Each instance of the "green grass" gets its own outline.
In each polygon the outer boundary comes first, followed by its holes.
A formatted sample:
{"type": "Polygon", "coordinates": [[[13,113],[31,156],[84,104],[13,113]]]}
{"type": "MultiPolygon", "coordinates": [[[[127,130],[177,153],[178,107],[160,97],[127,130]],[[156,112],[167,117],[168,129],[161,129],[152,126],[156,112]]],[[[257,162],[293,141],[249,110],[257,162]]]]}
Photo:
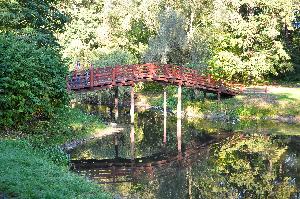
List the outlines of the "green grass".
{"type": "Polygon", "coordinates": [[[57,111],[52,118],[32,122],[27,125],[10,132],[1,132],[0,147],[0,197],[2,192],[13,198],[108,198],[108,195],[103,193],[97,185],[90,182],[83,178],[69,172],[67,167],[68,161],[67,156],[60,146],[66,142],[91,136],[94,132],[106,127],[98,117],[86,114],[78,109],[72,109],[67,107],[57,111]]]}
{"type": "Polygon", "coordinates": [[[58,111],[52,119],[42,121],[38,121],[28,126],[23,127],[21,130],[25,137],[32,143],[37,146],[44,147],[55,146],[63,144],[66,142],[73,140],[84,138],[93,134],[97,129],[102,129],[106,127],[99,118],[93,115],[87,114],[78,109],[65,108],[58,111]]]}
{"type": "Polygon", "coordinates": [[[10,198],[20,198],[24,199],[29,198],[35,198],[39,199],[44,198],[54,199],[93,198],[111,198],[110,196],[102,191],[99,186],[75,174],[70,173],[65,167],[61,167],[48,160],[43,154],[36,152],[27,142],[18,140],[0,140],[0,191],[10,198]]]}
{"type": "Polygon", "coordinates": [[[259,120],[264,119],[269,117],[280,116],[284,117],[293,116],[300,116],[300,88],[296,88],[278,87],[279,88],[272,87],[268,94],[260,93],[262,94],[250,94],[240,95],[233,98],[227,99],[223,99],[220,103],[216,101],[209,100],[203,101],[197,101],[189,102],[185,103],[185,107],[189,107],[189,110],[193,110],[199,114],[205,114],[224,113],[228,116],[242,120],[259,120]]]}

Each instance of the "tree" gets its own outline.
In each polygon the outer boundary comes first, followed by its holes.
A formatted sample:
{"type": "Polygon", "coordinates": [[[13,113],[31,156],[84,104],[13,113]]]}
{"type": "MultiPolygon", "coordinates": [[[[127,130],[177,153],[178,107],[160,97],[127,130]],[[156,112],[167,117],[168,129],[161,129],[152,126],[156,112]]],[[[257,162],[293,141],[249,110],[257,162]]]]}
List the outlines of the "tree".
{"type": "Polygon", "coordinates": [[[40,46],[47,45],[57,46],[56,39],[54,33],[60,32],[63,28],[68,19],[66,15],[57,9],[58,0],[53,1],[47,0],[14,0],[10,1],[4,0],[0,0],[1,17],[0,22],[0,32],[4,33],[7,32],[13,32],[16,34],[22,35],[24,39],[31,40],[35,40],[40,46]]]}
{"type": "Polygon", "coordinates": [[[59,47],[54,35],[62,29],[67,17],[56,8],[58,1],[38,0],[28,1],[30,0],[18,0],[10,1],[0,0],[0,7],[2,14],[0,25],[0,93],[1,94],[0,105],[1,109],[0,114],[0,124],[1,128],[12,127],[16,128],[31,121],[49,117],[53,113],[55,109],[64,106],[67,101],[66,83],[65,79],[67,70],[59,52],[59,47]]]}
{"type": "Polygon", "coordinates": [[[213,21],[214,31],[214,54],[210,63],[211,69],[215,78],[219,78],[233,80],[233,79],[245,82],[256,81],[260,80],[270,74],[276,75],[291,70],[292,66],[290,62],[290,57],[282,41],[282,31],[285,24],[290,24],[292,11],[292,0],[287,1],[283,0],[270,1],[258,0],[245,0],[241,1],[235,0],[219,0],[214,2],[214,11],[211,16],[215,20],[213,21]]]}
{"type": "Polygon", "coordinates": [[[152,61],[163,63],[175,63],[180,64],[184,63],[183,57],[182,55],[184,52],[187,38],[187,34],[185,30],[185,22],[183,17],[178,14],[171,8],[167,8],[166,10],[162,12],[159,18],[160,26],[159,30],[156,36],[149,40],[149,49],[144,58],[146,62],[154,62],[152,61]]]}
{"type": "MultiPolygon", "coordinates": [[[[147,47],[148,38],[154,34],[155,28],[156,14],[159,4],[156,0],[150,1],[135,1],[131,0],[127,1],[116,0],[118,1],[106,0],[87,1],[78,0],[64,3],[64,11],[68,13],[71,17],[71,21],[67,24],[66,31],[59,35],[60,44],[64,47],[63,52],[64,56],[69,58],[74,62],[78,60],[84,61],[103,62],[102,59],[110,59],[112,54],[118,54],[115,52],[121,52],[122,56],[127,53],[129,59],[133,56],[140,58],[147,47]]],[[[113,63],[117,63],[118,58],[113,63]]]]}

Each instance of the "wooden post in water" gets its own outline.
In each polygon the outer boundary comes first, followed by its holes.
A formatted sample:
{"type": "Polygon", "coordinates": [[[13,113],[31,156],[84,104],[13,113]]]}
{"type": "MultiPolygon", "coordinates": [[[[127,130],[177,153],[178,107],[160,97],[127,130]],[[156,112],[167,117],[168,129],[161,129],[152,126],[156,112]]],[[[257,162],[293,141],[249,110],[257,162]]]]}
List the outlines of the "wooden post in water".
{"type": "Polygon", "coordinates": [[[132,86],[130,87],[131,101],[130,115],[131,117],[131,128],[130,137],[131,143],[130,141],[131,145],[130,143],[131,149],[131,158],[133,161],[134,157],[134,149],[135,145],[134,140],[135,140],[134,133],[135,135],[134,124],[134,86],[132,86]]]}
{"type": "Polygon", "coordinates": [[[117,122],[119,113],[118,108],[118,87],[115,87],[115,91],[114,102],[114,110],[115,122],[117,122]]]}
{"type": "Polygon", "coordinates": [[[177,111],[177,134],[178,148],[178,152],[181,153],[181,106],[182,90],[181,83],[178,87],[178,94],[177,111]]]}
{"type": "Polygon", "coordinates": [[[130,115],[131,117],[131,124],[135,123],[134,122],[134,86],[132,86],[130,87],[131,101],[130,115]]]}
{"type": "Polygon", "coordinates": [[[166,144],[166,133],[167,129],[166,131],[167,127],[167,92],[165,87],[164,89],[164,105],[163,103],[164,111],[164,132],[163,139],[163,143],[166,144]]]}
{"type": "Polygon", "coordinates": [[[134,135],[135,133],[134,124],[130,124],[131,127],[130,138],[131,141],[130,142],[131,159],[132,160],[134,160],[135,156],[135,139],[134,135]]]}

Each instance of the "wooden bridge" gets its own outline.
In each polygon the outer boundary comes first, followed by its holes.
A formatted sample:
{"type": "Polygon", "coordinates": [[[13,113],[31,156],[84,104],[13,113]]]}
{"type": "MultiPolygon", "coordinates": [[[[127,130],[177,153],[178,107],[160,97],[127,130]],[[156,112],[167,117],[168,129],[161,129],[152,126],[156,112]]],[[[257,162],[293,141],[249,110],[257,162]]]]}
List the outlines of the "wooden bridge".
{"type": "MultiPolygon", "coordinates": [[[[165,64],[159,65],[151,63],[141,64],[127,65],[111,67],[94,68],[92,64],[88,70],[74,70],[67,78],[67,86],[68,90],[80,91],[88,91],[99,90],[107,88],[115,88],[114,110],[116,122],[118,119],[118,109],[119,105],[118,94],[118,87],[123,86],[130,86],[130,108],[131,124],[134,123],[134,84],[141,82],[152,81],[167,85],[174,85],[178,86],[177,97],[177,137],[181,137],[182,98],[182,87],[187,87],[204,91],[204,93],[208,92],[217,94],[219,101],[221,96],[230,97],[234,96],[241,92],[243,87],[240,85],[229,83],[222,81],[216,81],[209,76],[201,75],[198,71],[180,66],[165,64]]],[[[167,97],[167,90],[164,86],[163,100],[164,116],[164,143],[166,142],[165,137],[166,139],[167,97]]],[[[179,151],[182,144],[178,143],[179,151]]],[[[134,138],[134,133],[131,134],[132,138],[134,138]]]]}
{"type": "Polygon", "coordinates": [[[180,66],[166,64],[162,65],[148,63],[146,64],[125,65],[112,67],[94,68],[92,64],[89,70],[74,70],[67,78],[67,86],[69,90],[79,91],[86,90],[98,90],[115,87],[124,86],[133,86],[135,83],[148,81],[152,81],[164,84],[174,85],[198,89],[208,92],[224,96],[234,96],[242,91],[241,85],[222,82],[224,81],[216,81],[212,79],[210,75],[201,75],[198,71],[180,66]]]}

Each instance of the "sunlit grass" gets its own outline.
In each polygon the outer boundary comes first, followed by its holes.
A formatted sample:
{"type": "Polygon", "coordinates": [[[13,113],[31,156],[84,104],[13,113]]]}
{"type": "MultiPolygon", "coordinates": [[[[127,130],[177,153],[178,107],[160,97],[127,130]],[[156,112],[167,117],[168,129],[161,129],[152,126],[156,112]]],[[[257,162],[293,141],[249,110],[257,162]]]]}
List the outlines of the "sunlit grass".
{"type": "Polygon", "coordinates": [[[280,87],[268,87],[268,93],[265,93],[263,88],[257,88],[261,92],[253,93],[247,93],[228,99],[223,99],[219,102],[215,100],[201,100],[189,102],[185,102],[185,113],[189,118],[189,122],[194,124],[200,128],[205,128],[209,131],[214,131],[217,129],[224,129],[232,131],[242,131],[267,133],[289,135],[300,135],[300,88],[280,87]],[[201,120],[207,118],[214,121],[225,122],[226,125],[217,124],[213,122],[209,124],[209,122],[201,122],[201,120]]]}

